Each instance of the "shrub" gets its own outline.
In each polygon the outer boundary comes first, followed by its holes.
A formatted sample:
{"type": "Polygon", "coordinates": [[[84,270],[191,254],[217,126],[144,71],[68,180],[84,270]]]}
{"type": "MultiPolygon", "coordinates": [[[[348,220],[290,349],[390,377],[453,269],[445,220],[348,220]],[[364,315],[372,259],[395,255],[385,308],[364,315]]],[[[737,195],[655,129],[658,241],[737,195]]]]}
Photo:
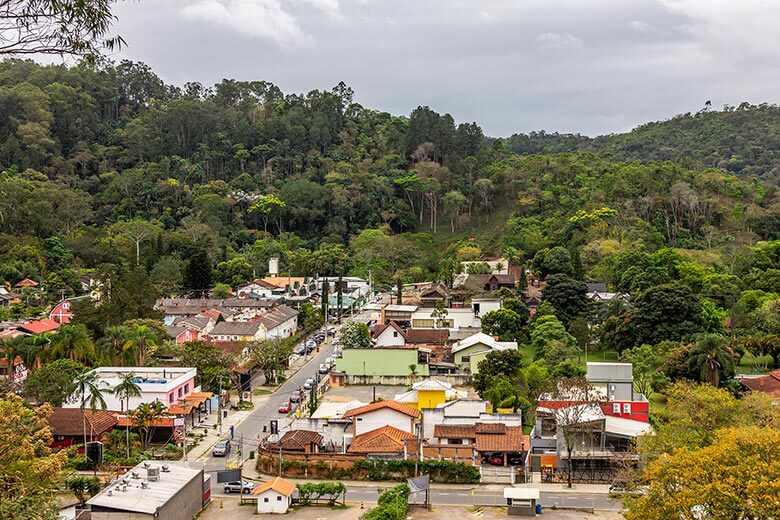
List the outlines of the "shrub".
{"type": "Polygon", "coordinates": [[[377,507],[371,509],[361,516],[361,520],[405,520],[408,508],[408,501],[410,490],[406,484],[400,484],[385,491],[380,494],[377,507]]]}

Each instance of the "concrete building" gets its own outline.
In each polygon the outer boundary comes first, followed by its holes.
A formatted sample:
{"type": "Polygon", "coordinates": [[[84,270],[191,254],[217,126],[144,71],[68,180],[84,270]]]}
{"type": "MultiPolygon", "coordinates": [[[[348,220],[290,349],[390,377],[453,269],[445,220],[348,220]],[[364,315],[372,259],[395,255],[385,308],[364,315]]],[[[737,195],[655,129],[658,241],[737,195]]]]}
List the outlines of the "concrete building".
{"type": "Polygon", "coordinates": [[[277,477],[255,487],[251,492],[252,495],[257,497],[257,513],[266,514],[286,514],[292,503],[292,496],[297,486],[292,482],[281,477],[277,477]]]}
{"type": "Polygon", "coordinates": [[[91,520],[163,520],[191,520],[203,509],[204,497],[210,496],[209,490],[204,489],[204,474],[202,469],[195,469],[174,463],[155,461],[140,464],[86,502],[91,508],[91,520]]]}
{"type": "Polygon", "coordinates": [[[341,358],[336,359],[336,371],[346,373],[349,381],[357,381],[367,384],[373,383],[380,384],[404,384],[408,382],[410,372],[409,365],[416,365],[416,376],[421,377],[429,376],[429,367],[424,361],[425,356],[419,352],[417,347],[386,347],[384,348],[350,349],[344,349],[341,358]],[[423,356],[423,363],[419,358],[423,356]]]}
{"type": "MultiPolygon", "coordinates": [[[[111,392],[120,382],[123,375],[127,373],[134,373],[135,381],[140,390],[141,396],[129,398],[129,409],[133,410],[141,403],[161,402],[167,406],[188,397],[194,392],[199,392],[201,387],[196,387],[195,380],[197,373],[196,368],[132,367],[101,367],[93,369],[98,378],[97,387],[108,390],[102,394],[106,404],[106,410],[125,412],[125,402],[111,392]]],[[[78,395],[62,404],[64,408],[79,408],[79,403],[78,395]]]]}
{"type": "Polygon", "coordinates": [[[488,413],[488,401],[477,399],[459,399],[438,406],[434,408],[424,408],[422,417],[423,423],[423,430],[422,437],[434,443],[434,433],[437,425],[473,425],[478,422],[483,423],[499,422],[511,427],[522,427],[522,415],[518,413],[488,413]]]}

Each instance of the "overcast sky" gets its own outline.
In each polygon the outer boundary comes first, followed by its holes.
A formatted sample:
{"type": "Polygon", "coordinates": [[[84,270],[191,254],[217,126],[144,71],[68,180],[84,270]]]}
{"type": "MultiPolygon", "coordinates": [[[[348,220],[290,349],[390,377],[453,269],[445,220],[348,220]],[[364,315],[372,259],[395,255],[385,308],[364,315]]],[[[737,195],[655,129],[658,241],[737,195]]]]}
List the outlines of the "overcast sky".
{"type": "Polygon", "coordinates": [[[780,101],[780,1],[772,0],[174,0],[140,0],[118,4],[115,30],[129,45],[113,57],[147,62],[168,84],[198,81],[209,86],[224,78],[271,81],[287,93],[330,88],[343,80],[355,90],[358,103],[396,114],[407,114],[419,104],[450,114],[459,122],[477,121],[488,135],[500,136],[540,129],[594,135],[628,130],[639,124],[702,108],[707,99],[716,106],[780,101]]]}

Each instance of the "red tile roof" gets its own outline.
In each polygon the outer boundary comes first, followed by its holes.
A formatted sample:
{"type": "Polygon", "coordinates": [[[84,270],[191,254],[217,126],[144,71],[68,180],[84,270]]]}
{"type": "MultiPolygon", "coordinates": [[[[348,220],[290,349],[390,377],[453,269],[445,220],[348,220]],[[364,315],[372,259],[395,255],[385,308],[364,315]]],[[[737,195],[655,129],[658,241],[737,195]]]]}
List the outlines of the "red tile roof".
{"type": "Polygon", "coordinates": [[[15,284],[15,287],[36,287],[40,284],[28,278],[26,278],[15,284]]]}
{"type": "Polygon", "coordinates": [[[475,428],[475,433],[480,434],[486,433],[493,434],[501,434],[505,433],[506,429],[506,425],[502,423],[476,423],[475,428]]]}
{"type": "Polygon", "coordinates": [[[319,445],[323,441],[323,436],[315,431],[303,430],[293,430],[285,433],[280,442],[283,450],[304,450],[312,444],[316,444],[319,445]]]}
{"type": "Polygon", "coordinates": [[[406,336],[406,332],[394,321],[390,321],[389,323],[385,324],[376,325],[373,332],[374,338],[378,337],[388,328],[394,328],[404,339],[406,336]]]}
{"type": "Polygon", "coordinates": [[[81,409],[77,408],[54,408],[52,414],[49,418],[49,424],[52,430],[52,435],[73,436],[82,436],[84,429],[83,420],[86,416],[87,424],[87,433],[91,432],[95,435],[100,435],[112,429],[117,423],[117,418],[115,414],[109,411],[99,410],[93,412],[90,410],[85,410],[82,415],[81,409]]]}
{"type": "Polygon", "coordinates": [[[349,410],[342,416],[345,418],[360,415],[382,409],[389,408],[414,418],[418,418],[420,416],[420,412],[417,408],[391,400],[383,400],[360,407],[349,410]]]}
{"type": "Polygon", "coordinates": [[[763,392],[780,397],[780,370],[776,370],[766,375],[758,377],[745,377],[740,379],[741,384],[750,390],[763,392]]]}
{"type": "Polygon", "coordinates": [[[530,438],[522,433],[522,427],[506,427],[505,433],[485,433],[476,435],[476,449],[481,452],[516,452],[527,451],[530,446],[530,438]]]}
{"type": "Polygon", "coordinates": [[[288,497],[292,495],[296,488],[296,485],[292,482],[281,477],[275,477],[275,478],[259,485],[252,489],[251,494],[254,495],[259,495],[269,490],[273,490],[288,497]]]}
{"type": "Polygon", "coordinates": [[[46,319],[41,319],[43,320],[32,321],[25,323],[19,327],[19,329],[34,334],[53,331],[60,327],[60,323],[52,320],[46,319]]]}
{"type": "Polygon", "coordinates": [[[407,439],[415,439],[415,435],[389,425],[386,425],[355,437],[348,449],[348,453],[402,453],[404,449],[404,441],[407,439]]]}
{"type": "Polygon", "coordinates": [[[463,439],[465,438],[474,439],[476,435],[474,425],[451,425],[437,424],[434,428],[434,438],[446,438],[450,439],[455,438],[463,439]]]}
{"type": "Polygon", "coordinates": [[[436,345],[444,345],[449,339],[449,329],[416,329],[412,328],[406,330],[406,341],[413,344],[436,345]]]}

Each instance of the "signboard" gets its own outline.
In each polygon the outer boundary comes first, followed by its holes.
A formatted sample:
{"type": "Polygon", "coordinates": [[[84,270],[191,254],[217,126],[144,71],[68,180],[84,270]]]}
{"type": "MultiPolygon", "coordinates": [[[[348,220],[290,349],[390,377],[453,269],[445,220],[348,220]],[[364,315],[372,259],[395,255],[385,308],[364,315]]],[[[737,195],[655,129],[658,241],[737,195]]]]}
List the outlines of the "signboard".
{"type": "Polygon", "coordinates": [[[271,434],[276,435],[278,434],[278,421],[276,420],[271,420],[270,423],[270,428],[271,434]]]}
{"type": "Polygon", "coordinates": [[[407,480],[407,484],[409,487],[411,493],[415,493],[419,492],[426,491],[430,488],[430,480],[429,475],[422,475],[422,476],[411,478],[407,480]]]}
{"type": "Polygon", "coordinates": [[[241,469],[235,470],[227,470],[217,471],[217,482],[220,483],[239,481],[241,480],[241,469]]]}
{"type": "Polygon", "coordinates": [[[174,428],[175,427],[183,427],[184,425],[184,418],[182,417],[175,417],[173,421],[174,428]]]}

